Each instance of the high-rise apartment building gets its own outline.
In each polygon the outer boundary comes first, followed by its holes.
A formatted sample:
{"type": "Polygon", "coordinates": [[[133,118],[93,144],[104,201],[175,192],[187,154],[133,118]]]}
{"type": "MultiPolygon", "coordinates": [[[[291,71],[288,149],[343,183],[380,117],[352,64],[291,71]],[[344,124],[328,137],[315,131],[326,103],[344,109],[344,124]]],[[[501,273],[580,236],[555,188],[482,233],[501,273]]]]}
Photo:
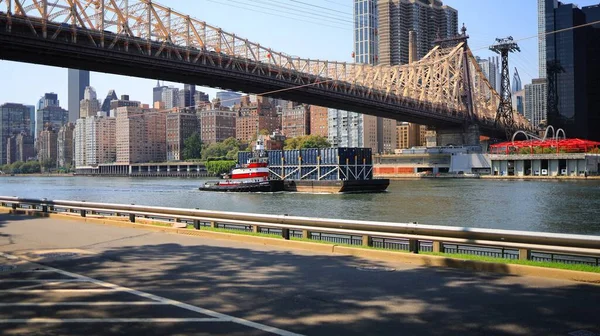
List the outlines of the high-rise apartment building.
{"type": "Polygon", "coordinates": [[[435,39],[452,37],[458,35],[458,12],[451,7],[443,5],[442,1],[436,0],[379,0],[377,4],[378,21],[379,59],[379,64],[390,65],[408,64],[409,60],[409,31],[414,31],[416,35],[417,48],[417,58],[421,59],[433,48],[435,39]]]}
{"type": "Polygon", "coordinates": [[[236,137],[236,124],[237,112],[231,110],[227,107],[221,105],[219,99],[214,100],[211,109],[203,110],[199,112],[200,116],[201,138],[203,144],[208,145],[218,142],[221,142],[231,137],[236,137]]]}
{"type": "Polygon", "coordinates": [[[547,119],[547,111],[546,107],[547,99],[547,84],[545,79],[533,79],[531,84],[525,85],[524,94],[525,101],[524,108],[524,116],[530,121],[533,126],[537,126],[541,124],[541,122],[547,119]]]}
{"type": "Polygon", "coordinates": [[[167,87],[162,90],[162,94],[161,101],[165,104],[165,108],[167,109],[171,109],[179,106],[179,89],[174,87],[167,87]]]}
{"type": "Polygon", "coordinates": [[[167,151],[166,156],[167,161],[179,161],[183,159],[184,141],[195,133],[200,133],[200,128],[198,115],[194,113],[187,113],[177,112],[175,113],[170,113],[166,115],[166,149],[167,151]]]}
{"type": "Polygon", "coordinates": [[[260,133],[258,132],[264,130],[268,133],[272,133],[281,128],[281,121],[275,109],[268,100],[263,97],[257,97],[255,101],[253,102],[250,96],[243,96],[239,105],[233,108],[237,111],[236,126],[236,138],[243,142],[250,143],[260,133]]]}
{"type": "Polygon", "coordinates": [[[413,123],[408,123],[404,122],[397,126],[398,148],[402,149],[406,149],[414,147],[421,146],[422,143],[421,138],[421,126],[413,123]]]}
{"type": "Polygon", "coordinates": [[[311,105],[310,108],[310,134],[324,137],[328,137],[329,132],[328,123],[328,108],[319,106],[311,105]]]}
{"type": "Polygon", "coordinates": [[[86,119],[78,119],[75,124],[74,139],[74,161],[76,167],[82,167],[87,166],[86,161],[86,138],[87,140],[86,131],[86,119]]]}
{"type": "Polygon", "coordinates": [[[24,132],[20,133],[21,134],[14,135],[7,139],[7,165],[18,161],[24,162],[35,159],[35,146],[33,137],[30,136],[24,132]]]}
{"type": "Polygon", "coordinates": [[[131,101],[129,95],[121,95],[120,99],[116,99],[111,101],[110,104],[110,116],[115,117],[117,116],[117,109],[120,107],[129,107],[127,106],[136,107],[141,107],[141,104],[142,105],[140,101],[131,101]]]}
{"type": "MultiPolygon", "coordinates": [[[[380,63],[379,54],[381,50],[379,44],[381,41],[379,34],[381,24],[379,21],[379,8],[381,1],[369,0],[354,0],[354,56],[355,62],[376,65],[380,63]]],[[[367,139],[371,137],[377,138],[374,142],[378,145],[372,151],[381,153],[395,150],[396,142],[395,127],[396,121],[377,117],[375,128],[368,127],[363,129],[363,137],[367,139]],[[373,132],[372,134],[364,133],[365,132],[373,132]]],[[[340,137],[344,134],[352,134],[352,130],[342,130],[338,134],[340,137]]],[[[362,120],[358,123],[365,125],[371,125],[371,120],[362,120]]],[[[349,127],[342,124],[338,127],[349,127]]],[[[359,116],[363,119],[369,117],[363,116],[359,116]]],[[[347,142],[352,142],[349,138],[347,142]]],[[[340,142],[346,142],[345,140],[340,142]]]]}
{"type": "Polygon", "coordinates": [[[281,122],[281,130],[283,135],[288,138],[303,136],[310,134],[310,113],[309,106],[304,104],[298,105],[289,102],[288,106],[282,107],[281,122]]]}
{"type": "Polygon", "coordinates": [[[377,140],[377,117],[368,115],[364,115],[357,113],[334,109],[328,109],[328,123],[329,129],[328,136],[328,140],[333,147],[367,147],[376,152],[379,148],[377,140]]]}
{"type": "Polygon", "coordinates": [[[80,109],[79,118],[84,118],[92,116],[95,116],[101,107],[100,102],[97,98],[96,90],[92,87],[89,86],[85,88],[84,97],[80,102],[80,109]]]}
{"type": "Polygon", "coordinates": [[[47,127],[42,130],[38,135],[35,142],[37,151],[37,157],[39,161],[43,163],[49,161],[51,166],[56,166],[57,158],[57,134],[56,130],[52,127],[47,127]]]}
{"type": "Polygon", "coordinates": [[[69,122],[61,127],[57,135],[57,167],[64,167],[71,166],[73,163],[74,145],[73,147],[74,137],[75,125],[69,122]]]}
{"type": "Polygon", "coordinates": [[[80,103],[84,98],[85,88],[90,85],[90,75],[89,71],[80,70],[72,69],[68,69],[68,100],[69,122],[76,122],[80,115],[80,103]]]}
{"type": "Polygon", "coordinates": [[[27,134],[31,134],[31,119],[30,108],[22,104],[10,103],[7,103],[0,105],[0,165],[3,165],[7,163],[7,139],[12,136],[23,133],[27,134]]]}
{"type": "Polygon", "coordinates": [[[490,84],[497,92],[501,92],[501,84],[500,65],[498,61],[498,57],[491,57],[487,59],[483,59],[476,56],[476,60],[485,76],[490,84]]]}
{"type": "Polygon", "coordinates": [[[131,163],[164,162],[166,159],[166,117],[167,113],[151,109],[136,107],[121,107],[117,109],[116,143],[117,149],[117,163],[131,163]]]}
{"type": "MultiPolygon", "coordinates": [[[[68,111],[58,106],[54,105],[48,105],[36,111],[35,126],[35,130],[43,130],[49,126],[56,130],[60,129],[64,125],[68,123],[69,113],[68,111]]],[[[39,133],[35,135],[36,139],[39,133]]]]}
{"type": "MultiPolygon", "coordinates": [[[[36,112],[44,109],[48,107],[60,107],[57,93],[47,93],[39,99],[36,107],[38,111],[34,111],[33,119],[34,123],[33,130],[33,135],[34,139],[37,136],[38,132],[42,130],[44,125],[49,120],[42,120],[37,116],[44,116],[44,114],[56,114],[58,110],[56,110],[53,112],[48,111],[44,113],[36,112]]],[[[67,120],[64,122],[68,122],[69,115],[67,110],[66,116],[67,120]]],[[[64,123],[62,121],[59,125],[64,123]]],[[[64,111],[63,109],[60,110],[64,111]]]]}
{"type": "Polygon", "coordinates": [[[548,87],[547,118],[548,124],[564,129],[568,137],[574,137],[595,140],[600,140],[600,79],[600,28],[598,24],[569,29],[600,20],[600,5],[581,7],[550,0],[545,0],[544,5],[544,16],[546,32],[557,32],[545,35],[547,83],[548,87]]]}
{"type": "Polygon", "coordinates": [[[94,166],[100,164],[114,163],[116,160],[116,118],[107,116],[105,112],[100,112],[95,116],[88,117],[85,121],[86,125],[85,135],[86,139],[85,160],[87,166],[94,166]]]}
{"type": "Polygon", "coordinates": [[[354,55],[353,55],[355,63],[363,63],[376,65],[378,62],[378,25],[377,0],[354,0],[354,55]]]}
{"type": "Polygon", "coordinates": [[[228,107],[233,107],[234,105],[238,105],[242,96],[242,94],[236,92],[228,91],[221,91],[216,93],[216,98],[220,100],[221,106],[228,107]]]}

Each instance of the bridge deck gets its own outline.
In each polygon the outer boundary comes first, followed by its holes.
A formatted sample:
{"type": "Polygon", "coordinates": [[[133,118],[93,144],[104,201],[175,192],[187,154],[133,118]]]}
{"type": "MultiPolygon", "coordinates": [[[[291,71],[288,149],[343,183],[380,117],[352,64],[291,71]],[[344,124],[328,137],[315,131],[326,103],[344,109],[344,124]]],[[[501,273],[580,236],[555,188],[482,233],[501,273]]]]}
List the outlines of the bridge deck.
{"type": "Polygon", "coordinates": [[[18,260],[0,256],[0,322],[3,333],[48,334],[147,334],[214,334],[259,335],[268,334],[269,326],[278,328],[276,332],[283,335],[301,334],[320,335],[534,335],[565,335],[582,330],[600,334],[598,322],[600,286],[530,277],[505,276],[446,269],[422,268],[396,263],[386,263],[346,256],[337,256],[243,243],[167,234],[63,220],[0,215],[0,251],[15,256],[37,258],[43,266],[39,271],[26,273],[21,269],[9,270],[11,264],[18,264],[18,260]],[[68,323],[36,323],[17,320],[34,317],[61,319],[68,323]],[[32,276],[51,283],[22,283],[32,276]],[[122,305],[102,306],[103,302],[126,302],[122,305]],[[80,306],[65,306],[64,302],[83,302],[80,306]],[[244,320],[231,320],[231,315],[244,320]],[[242,321],[260,322],[256,325],[242,321]]]}

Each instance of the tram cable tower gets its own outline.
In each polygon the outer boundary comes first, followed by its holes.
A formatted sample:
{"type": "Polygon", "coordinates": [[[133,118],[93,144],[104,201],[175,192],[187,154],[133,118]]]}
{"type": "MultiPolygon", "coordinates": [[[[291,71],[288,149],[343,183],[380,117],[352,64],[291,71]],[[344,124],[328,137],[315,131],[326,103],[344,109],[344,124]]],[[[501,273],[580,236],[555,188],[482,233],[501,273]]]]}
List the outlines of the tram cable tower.
{"type": "Polygon", "coordinates": [[[497,38],[495,44],[490,47],[490,50],[501,55],[502,60],[501,83],[500,101],[497,112],[495,121],[495,125],[503,124],[509,138],[515,130],[515,125],[513,115],[509,68],[508,59],[509,52],[519,52],[521,51],[517,43],[513,40],[512,36],[505,38],[497,38]]]}

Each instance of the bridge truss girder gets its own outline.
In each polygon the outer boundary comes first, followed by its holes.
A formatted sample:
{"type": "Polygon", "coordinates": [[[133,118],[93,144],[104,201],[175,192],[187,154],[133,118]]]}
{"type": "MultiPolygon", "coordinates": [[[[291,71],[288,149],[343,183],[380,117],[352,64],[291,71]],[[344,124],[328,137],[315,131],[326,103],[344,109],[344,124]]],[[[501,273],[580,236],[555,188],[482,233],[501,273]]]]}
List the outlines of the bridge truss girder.
{"type": "MultiPolygon", "coordinates": [[[[356,96],[376,101],[414,107],[445,115],[466,122],[481,122],[494,121],[500,98],[484,76],[465,41],[451,47],[436,47],[422,59],[409,65],[395,66],[377,66],[294,57],[265,47],[149,0],[0,0],[0,10],[6,13],[8,31],[14,19],[28,25],[30,33],[36,37],[53,40],[63,37],[65,33],[71,36],[71,42],[82,43],[105,50],[118,50],[158,58],[167,58],[193,64],[205,65],[261,77],[271,78],[298,86],[308,86],[356,96]],[[469,111],[465,93],[467,87],[471,87],[472,111],[469,111]],[[464,67],[469,67],[469,71],[464,71],[464,67]]],[[[521,119],[522,128],[528,128],[527,122],[521,119]]]]}

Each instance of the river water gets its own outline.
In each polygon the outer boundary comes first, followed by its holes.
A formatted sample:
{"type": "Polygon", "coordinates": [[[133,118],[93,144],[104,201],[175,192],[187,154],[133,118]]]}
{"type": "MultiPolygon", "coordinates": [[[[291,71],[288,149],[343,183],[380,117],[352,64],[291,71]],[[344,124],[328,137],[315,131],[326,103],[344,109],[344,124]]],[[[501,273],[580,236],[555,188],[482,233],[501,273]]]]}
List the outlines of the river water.
{"type": "Polygon", "coordinates": [[[0,177],[0,195],[63,200],[81,200],[116,203],[152,205],[244,212],[293,215],[317,217],[402,222],[469,227],[489,228],[600,235],[600,181],[510,181],[467,179],[431,179],[392,181],[387,192],[376,194],[329,194],[267,193],[263,194],[203,192],[196,190],[203,180],[194,178],[125,178],[63,177],[6,177],[0,177]]]}

